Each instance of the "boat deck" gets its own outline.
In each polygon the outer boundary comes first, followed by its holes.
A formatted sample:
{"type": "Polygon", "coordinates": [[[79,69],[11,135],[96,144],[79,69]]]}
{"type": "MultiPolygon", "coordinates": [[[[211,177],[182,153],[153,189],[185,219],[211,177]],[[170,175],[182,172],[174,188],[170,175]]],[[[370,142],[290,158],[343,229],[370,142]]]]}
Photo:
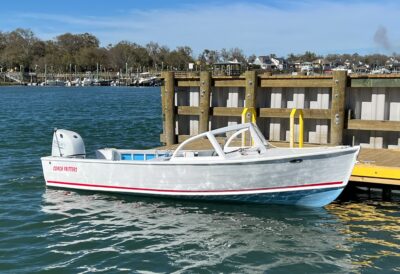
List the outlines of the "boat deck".
{"type": "MultiPolygon", "coordinates": [[[[353,171],[350,181],[368,185],[371,184],[376,184],[396,187],[400,187],[400,150],[378,149],[362,148],[358,157],[358,161],[353,171]]],[[[211,147],[207,140],[197,140],[197,141],[187,146],[187,149],[199,150],[212,148],[211,147]]],[[[279,147],[286,147],[290,144],[286,142],[271,142],[272,145],[279,147]]],[[[173,150],[180,144],[175,144],[170,146],[164,146],[156,149],[173,150]]],[[[315,146],[317,145],[305,144],[305,146],[315,146]]]]}

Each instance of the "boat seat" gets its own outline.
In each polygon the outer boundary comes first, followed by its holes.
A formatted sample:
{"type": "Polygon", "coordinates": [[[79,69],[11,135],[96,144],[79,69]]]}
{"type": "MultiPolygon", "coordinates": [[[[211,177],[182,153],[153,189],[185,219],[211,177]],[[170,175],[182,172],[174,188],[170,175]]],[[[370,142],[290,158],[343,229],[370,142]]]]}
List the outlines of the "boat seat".
{"type": "Polygon", "coordinates": [[[196,156],[195,152],[191,151],[185,151],[184,153],[184,157],[196,157],[196,156]]]}

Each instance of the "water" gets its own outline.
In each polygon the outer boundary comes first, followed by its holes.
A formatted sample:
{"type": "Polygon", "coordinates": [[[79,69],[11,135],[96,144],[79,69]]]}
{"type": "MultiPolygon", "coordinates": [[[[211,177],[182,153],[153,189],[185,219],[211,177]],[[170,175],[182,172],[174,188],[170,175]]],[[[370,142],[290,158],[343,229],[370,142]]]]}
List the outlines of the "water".
{"type": "Polygon", "coordinates": [[[96,273],[136,272],[141,273],[383,273],[400,273],[400,201],[386,202],[362,198],[356,201],[335,203],[325,208],[317,209],[277,206],[265,206],[196,202],[49,189],[45,187],[39,158],[50,153],[53,127],[66,128],[79,132],[85,140],[87,151],[105,147],[126,147],[148,148],[159,145],[159,136],[161,129],[160,88],[76,88],[2,87],[0,93],[0,273],[96,273]]]}

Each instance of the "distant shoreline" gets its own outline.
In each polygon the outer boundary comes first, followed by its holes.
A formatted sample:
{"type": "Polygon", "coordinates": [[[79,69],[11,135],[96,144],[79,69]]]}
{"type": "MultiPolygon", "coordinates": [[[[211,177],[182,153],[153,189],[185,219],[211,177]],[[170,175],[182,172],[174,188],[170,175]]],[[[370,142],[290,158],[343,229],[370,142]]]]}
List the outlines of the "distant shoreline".
{"type": "Polygon", "coordinates": [[[19,83],[9,82],[8,82],[0,82],[0,86],[25,86],[20,84],[19,83]]]}

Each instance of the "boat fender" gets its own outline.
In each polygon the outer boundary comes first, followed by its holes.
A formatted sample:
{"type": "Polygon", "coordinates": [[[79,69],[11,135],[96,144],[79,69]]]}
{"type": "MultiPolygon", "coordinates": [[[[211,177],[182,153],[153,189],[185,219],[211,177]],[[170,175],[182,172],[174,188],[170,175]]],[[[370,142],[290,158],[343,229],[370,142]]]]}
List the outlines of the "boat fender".
{"type": "Polygon", "coordinates": [[[82,137],[78,133],[71,131],[63,129],[54,129],[52,147],[52,156],[60,157],[83,158],[86,156],[85,147],[82,137]]]}

